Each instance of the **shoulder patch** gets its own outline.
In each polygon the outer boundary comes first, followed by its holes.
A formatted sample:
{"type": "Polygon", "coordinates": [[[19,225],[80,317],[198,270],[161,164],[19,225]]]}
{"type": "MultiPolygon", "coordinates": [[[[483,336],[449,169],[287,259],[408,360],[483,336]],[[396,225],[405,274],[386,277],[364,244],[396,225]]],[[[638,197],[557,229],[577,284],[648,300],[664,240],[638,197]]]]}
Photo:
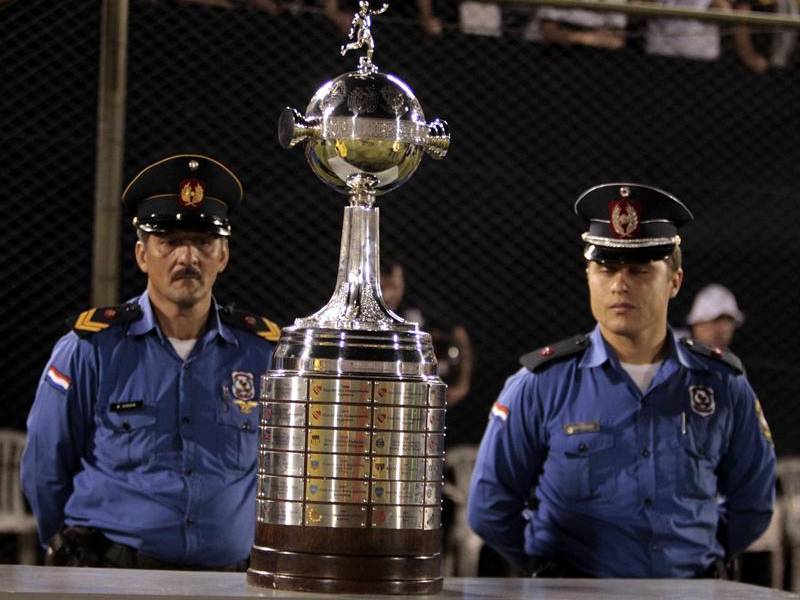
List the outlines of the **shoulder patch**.
{"type": "Polygon", "coordinates": [[[761,432],[764,437],[768,443],[774,445],[774,443],[770,428],[765,417],[764,413],[759,400],[756,397],[755,402],[755,410],[761,432]]]}
{"type": "Polygon", "coordinates": [[[745,370],[741,360],[733,353],[729,349],[713,348],[697,340],[690,338],[684,338],[679,341],[685,348],[694,353],[724,363],[739,374],[743,374],[745,370]]]}
{"type": "Polygon", "coordinates": [[[588,348],[591,343],[589,336],[585,335],[578,335],[567,339],[545,346],[525,355],[521,357],[519,362],[528,369],[534,372],[544,365],[558,359],[573,355],[583,351],[588,348]]]}
{"type": "Polygon", "coordinates": [[[67,324],[80,338],[87,338],[96,333],[112,326],[124,324],[138,319],[143,315],[140,306],[135,303],[126,303],[121,305],[88,309],[82,312],[76,317],[72,317],[67,320],[67,324]]]}
{"type": "Polygon", "coordinates": [[[227,325],[245,330],[258,336],[269,342],[276,342],[280,339],[281,328],[274,322],[263,316],[258,315],[228,307],[220,307],[219,314],[221,321],[227,325]]]}

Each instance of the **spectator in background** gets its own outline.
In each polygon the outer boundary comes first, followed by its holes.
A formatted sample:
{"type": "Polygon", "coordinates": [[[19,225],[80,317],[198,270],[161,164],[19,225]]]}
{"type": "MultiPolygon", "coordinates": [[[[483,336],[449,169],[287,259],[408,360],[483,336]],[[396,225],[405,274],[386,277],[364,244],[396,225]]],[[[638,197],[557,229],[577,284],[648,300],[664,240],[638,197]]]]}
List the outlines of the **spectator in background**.
{"type": "MultiPolygon", "coordinates": [[[[736,50],[743,63],[751,70],[756,73],[763,73],[772,68],[783,68],[788,67],[796,46],[798,33],[796,29],[783,29],[775,27],[762,26],[757,29],[753,25],[739,24],[734,28],[734,37],[736,50]]],[[[745,11],[767,12],[788,15],[797,16],[799,12],[796,0],[737,0],[735,6],[736,10],[745,11]]]]}
{"type": "MultiPolygon", "coordinates": [[[[720,55],[720,27],[717,23],[688,19],[652,18],[647,21],[646,40],[646,52],[655,55],[684,57],[701,60],[717,60],[720,55]]],[[[703,10],[710,8],[721,9],[731,9],[731,4],[726,0],[659,0],[659,3],[665,6],[703,10]]]]}
{"type": "MultiPolygon", "coordinates": [[[[439,36],[442,32],[442,21],[434,14],[433,5],[433,0],[416,0],[417,17],[423,30],[429,35],[439,36]]],[[[351,11],[340,9],[340,0],[323,0],[323,4],[325,15],[336,24],[342,33],[346,35],[350,28],[355,10],[355,5],[351,11]]],[[[392,15],[397,16],[399,12],[404,13],[410,3],[409,1],[401,3],[397,2],[391,4],[392,15]]],[[[380,0],[374,3],[377,8],[381,4],[380,0]]]]}
{"type": "Polygon", "coordinates": [[[280,9],[277,0],[245,0],[237,2],[236,0],[177,0],[183,4],[199,4],[214,7],[232,9],[239,5],[242,5],[262,11],[272,15],[277,15],[280,9]]]}
{"type": "Polygon", "coordinates": [[[626,15],[619,13],[593,11],[552,7],[543,7],[538,10],[537,17],[541,40],[548,43],[575,44],[610,49],[619,49],[625,46],[625,30],[627,23],[626,15]]]}
{"type": "Polygon", "coordinates": [[[732,342],[736,328],[742,325],[744,321],[744,315],[739,308],[735,297],[730,290],[720,284],[712,283],[701,289],[694,298],[693,304],[687,319],[687,324],[691,329],[691,337],[703,343],[712,348],[728,349],[732,342]]]}
{"type": "Polygon", "coordinates": [[[430,333],[438,363],[438,374],[448,384],[447,397],[447,406],[451,408],[466,398],[470,390],[473,365],[473,351],[470,338],[465,328],[461,325],[452,325],[440,323],[433,319],[426,320],[421,310],[404,303],[405,289],[405,277],[403,264],[396,259],[389,257],[382,260],[380,281],[382,294],[385,304],[391,311],[405,319],[419,324],[420,328],[430,333]]]}

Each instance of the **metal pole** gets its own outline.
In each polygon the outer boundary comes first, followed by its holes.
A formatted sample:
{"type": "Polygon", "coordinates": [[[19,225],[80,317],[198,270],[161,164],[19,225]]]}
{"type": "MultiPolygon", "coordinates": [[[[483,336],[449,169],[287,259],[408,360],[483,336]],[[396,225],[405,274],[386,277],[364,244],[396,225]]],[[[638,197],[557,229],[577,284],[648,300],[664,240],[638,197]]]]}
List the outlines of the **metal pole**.
{"type": "Polygon", "coordinates": [[[96,147],[96,168],[91,301],[94,306],[118,303],[120,262],[120,232],[122,177],[124,149],[127,49],[129,4],[128,0],[103,0],[102,9],[97,138],[96,147]]]}
{"type": "MultiPolygon", "coordinates": [[[[766,14],[750,11],[715,9],[709,9],[701,10],[661,5],[650,2],[633,1],[629,2],[597,0],[499,0],[500,3],[511,4],[523,4],[582,9],[603,12],[615,12],[636,15],[690,19],[741,24],[746,24],[800,28],[800,17],[777,14],[766,14]]],[[[483,0],[481,1],[494,3],[498,0],[483,0]]]]}

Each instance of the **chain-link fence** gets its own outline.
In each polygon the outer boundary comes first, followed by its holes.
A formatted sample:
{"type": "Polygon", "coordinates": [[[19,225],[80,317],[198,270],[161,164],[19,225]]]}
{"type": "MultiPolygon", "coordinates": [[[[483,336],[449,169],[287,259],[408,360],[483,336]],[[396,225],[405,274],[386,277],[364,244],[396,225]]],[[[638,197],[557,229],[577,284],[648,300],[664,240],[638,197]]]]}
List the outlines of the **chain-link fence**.
{"type": "MultiPolygon", "coordinates": [[[[404,260],[409,303],[467,327],[476,351],[475,375],[469,398],[448,412],[448,444],[479,441],[490,405],[521,353],[592,327],[578,236],[582,227],[570,208],[581,191],[600,182],[630,180],[656,184],[687,202],[697,218],[684,232],[686,285],[672,307],[671,322],[681,325],[695,291],[711,280],[732,288],[748,318],[733,342],[770,419],[779,455],[800,452],[800,413],[793,408],[793,381],[798,374],[791,332],[800,330],[792,237],[800,227],[800,210],[796,207],[800,82],[794,65],[757,75],[743,65],[733,50],[733,25],[722,25],[722,56],[714,62],[654,56],[644,52],[645,22],[629,19],[626,48],[611,50],[530,42],[532,7],[506,6],[500,36],[465,35],[459,27],[455,2],[434,7],[445,25],[439,37],[424,33],[411,8],[374,19],[377,65],[403,78],[416,92],[429,118],[444,117],[452,126],[452,150],[444,162],[425,161],[410,183],[381,199],[383,248],[404,260]]],[[[218,285],[217,296],[285,323],[315,311],[327,301],[335,280],[344,199],[321,184],[310,171],[301,152],[280,150],[276,137],[276,117],[286,104],[302,109],[322,82],[354,67],[355,58],[337,53],[343,34],[314,3],[276,2],[277,14],[258,8],[269,3],[131,0],[129,27],[124,179],[128,180],[144,165],[169,154],[196,150],[227,162],[244,182],[247,198],[234,218],[233,261],[218,285]]],[[[4,383],[0,413],[1,426],[23,429],[42,367],[66,317],[89,304],[101,1],[0,1],[0,190],[4,203],[2,326],[0,336],[4,383]]],[[[126,223],[122,242],[121,300],[139,293],[145,283],[133,260],[134,234],[126,223]]]]}

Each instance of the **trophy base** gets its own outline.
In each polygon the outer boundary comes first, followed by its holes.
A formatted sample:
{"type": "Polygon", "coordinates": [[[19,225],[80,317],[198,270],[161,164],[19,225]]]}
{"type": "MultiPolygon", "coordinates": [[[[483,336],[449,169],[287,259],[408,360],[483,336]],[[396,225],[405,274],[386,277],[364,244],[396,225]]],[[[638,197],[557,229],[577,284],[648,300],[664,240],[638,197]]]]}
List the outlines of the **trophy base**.
{"type": "Polygon", "coordinates": [[[306,578],[254,571],[250,568],[247,573],[247,583],[253,586],[288,591],[339,594],[372,594],[423,595],[438,594],[443,589],[443,579],[408,581],[365,581],[338,579],[306,578]]]}
{"type": "Polygon", "coordinates": [[[275,589],[321,593],[388,594],[434,594],[441,591],[443,584],[441,573],[441,531],[385,530],[316,527],[312,528],[257,524],[257,541],[251,552],[251,565],[247,573],[247,584],[275,589]]]}

